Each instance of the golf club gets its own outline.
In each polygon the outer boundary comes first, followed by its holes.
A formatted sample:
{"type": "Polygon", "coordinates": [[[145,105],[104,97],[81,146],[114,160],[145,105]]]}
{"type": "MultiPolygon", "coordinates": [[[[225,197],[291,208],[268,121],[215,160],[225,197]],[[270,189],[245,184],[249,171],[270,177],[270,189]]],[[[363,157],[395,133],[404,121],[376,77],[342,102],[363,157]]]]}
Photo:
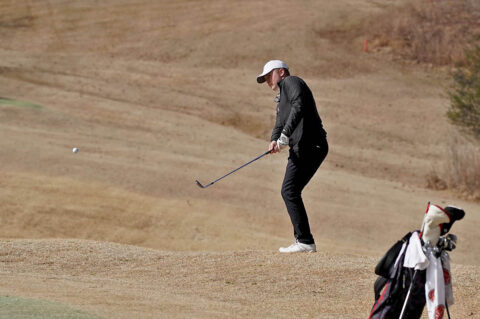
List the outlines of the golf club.
{"type": "Polygon", "coordinates": [[[244,167],[248,165],[266,155],[271,153],[270,149],[269,151],[266,152],[262,154],[250,161],[246,163],[232,171],[221,177],[209,183],[210,184],[203,185],[197,180],[195,180],[195,182],[199,187],[203,189],[208,187],[212,185],[222,179],[226,177],[244,167]]]}

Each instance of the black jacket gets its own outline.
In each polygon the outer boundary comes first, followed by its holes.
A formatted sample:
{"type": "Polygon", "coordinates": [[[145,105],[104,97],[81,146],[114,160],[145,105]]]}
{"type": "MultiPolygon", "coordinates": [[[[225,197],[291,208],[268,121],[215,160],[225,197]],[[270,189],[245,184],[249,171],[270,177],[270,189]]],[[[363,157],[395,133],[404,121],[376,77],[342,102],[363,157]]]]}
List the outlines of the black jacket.
{"type": "Polygon", "coordinates": [[[271,141],[276,141],[282,133],[289,137],[289,146],[294,152],[299,153],[306,151],[316,146],[321,146],[326,144],[326,132],[323,127],[322,121],[318,113],[312,92],[307,85],[301,78],[294,76],[288,76],[278,83],[279,91],[279,101],[277,105],[277,109],[276,122],[272,132],[271,141]]]}

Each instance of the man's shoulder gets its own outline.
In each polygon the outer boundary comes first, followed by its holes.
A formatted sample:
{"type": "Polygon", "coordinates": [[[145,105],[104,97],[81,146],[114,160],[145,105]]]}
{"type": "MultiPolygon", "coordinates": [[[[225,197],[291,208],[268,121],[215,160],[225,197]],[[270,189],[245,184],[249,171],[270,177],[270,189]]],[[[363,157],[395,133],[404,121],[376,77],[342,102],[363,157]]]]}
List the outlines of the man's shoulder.
{"type": "Polygon", "coordinates": [[[305,83],[304,80],[299,77],[294,75],[290,75],[284,79],[284,82],[287,84],[296,84],[305,83]]]}
{"type": "Polygon", "coordinates": [[[287,87],[295,87],[297,88],[308,87],[305,81],[301,78],[297,76],[291,75],[290,75],[283,80],[283,85],[287,87]]]}

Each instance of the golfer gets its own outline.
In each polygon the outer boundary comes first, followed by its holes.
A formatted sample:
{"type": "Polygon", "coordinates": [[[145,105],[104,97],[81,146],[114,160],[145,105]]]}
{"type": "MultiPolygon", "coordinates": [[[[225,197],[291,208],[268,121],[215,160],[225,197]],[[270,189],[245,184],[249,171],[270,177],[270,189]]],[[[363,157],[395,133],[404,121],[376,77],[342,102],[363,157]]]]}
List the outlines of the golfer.
{"type": "Polygon", "coordinates": [[[274,101],[278,103],[276,110],[276,122],[271,137],[269,150],[275,154],[289,145],[289,155],[285,175],[282,186],[281,193],[291,220],[296,241],[289,247],[278,249],[283,253],[306,252],[316,252],[316,246],[311,232],[307,215],[301,195],[302,191],[315,173],[327,155],[328,151],[327,135],[324,129],[311,91],[305,82],[299,77],[290,75],[288,66],[282,61],[278,60],[273,60],[266,63],[261,74],[257,78],[258,83],[266,83],[272,90],[279,91],[274,101]]]}

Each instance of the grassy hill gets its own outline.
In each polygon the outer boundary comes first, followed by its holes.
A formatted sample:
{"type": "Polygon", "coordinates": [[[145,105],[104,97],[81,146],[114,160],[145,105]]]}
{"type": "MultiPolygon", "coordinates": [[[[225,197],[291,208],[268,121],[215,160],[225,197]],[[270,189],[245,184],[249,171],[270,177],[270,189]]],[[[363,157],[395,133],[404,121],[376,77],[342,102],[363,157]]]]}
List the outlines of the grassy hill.
{"type": "Polygon", "coordinates": [[[463,207],[468,215],[451,231],[459,236],[458,249],[451,254],[458,306],[451,312],[455,317],[478,316],[478,296],[476,282],[480,260],[478,203],[468,201],[449,191],[434,191],[426,188],[426,174],[448,162],[448,154],[457,134],[444,117],[449,101],[442,93],[447,80],[444,72],[389,61],[381,54],[363,52],[363,37],[358,28],[367,18],[390,11],[390,6],[369,1],[280,1],[274,5],[252,1],[68,1],[52,0],[42,4],[30,1],[0,1],[0,227],[2,240],[0,270],[5,280],[0,286],[4,304],[20,303],[33,310],[30,300],[58,303],[60,308],[106,318],[141,317],[288,317],[349,318],[366,317],[372,304],[373,269],[378,258],[403,234],[419,227],[428,201],[441,205],[453,204],[463,207]],[[193,180],[209,182],[266,151],[275,113],[274,93],[254,80],[266,61],[275,58],[284,59],[293,73],[305,79],[313,92],[331,144],[330,154],[303,194],[319,254],[281,257],[275,251],[293,240],[291,226],[279,193],[288,152],[268,156],[204,191],[193,180]]]}

